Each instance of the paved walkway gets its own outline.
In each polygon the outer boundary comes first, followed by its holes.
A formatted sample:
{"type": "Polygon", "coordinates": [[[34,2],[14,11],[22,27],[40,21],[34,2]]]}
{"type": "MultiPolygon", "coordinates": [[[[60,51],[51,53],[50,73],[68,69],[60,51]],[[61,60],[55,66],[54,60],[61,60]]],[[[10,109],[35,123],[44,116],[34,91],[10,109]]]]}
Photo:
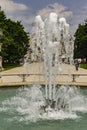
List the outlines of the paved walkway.
{"type": "MultiPolygon", "coordinates": [[[[5,71],[2,71],[1,74],[2,78],[0,80],[0,86],[8,86],[12,84],[12,86],[15,85],[30,84],[45,84],[44,78],[43,75],[39,75],[39,77],[38,74],[44,74],[43,73],[43,63],[31,63],[33,64],[25,65],[20,67],[16,67],[16,68],[5,71]],[[32,74],[32,75],[28,76],[26,76],[26,82],[23,83],[22,80],[22,78],[21,74],[32,74]],[[9,76],[13,74],[14,74],[16,75],[11,76],[9,76]],[[20,74],[20,76],[18,75],[17,74],[20,74]],[[34,74],[36,74],[37,74],[37,75],[33,75],[34,74]]],[[[76,85],[87,86],[87,78],[86,73],[87,75],[87,70],[80,68],[79,67],[78,71],[75,70],[75,66],[66,64],[62,64],[61,69],[62,67],[62,72],[61,70],[60,74],[66,74],[68,75],[63,75],[57,76],[56,80],[56,84],[67,84],[76,85]],[[72,78],[72,74],[76,74],[80,75],[75,77],[75,82],[72,82],[73,76],[72,78]],[[85,77],[84,75],[85,73],[85,77]]],[[[53,68],[54,70],[54,67],[53,68]]]]}

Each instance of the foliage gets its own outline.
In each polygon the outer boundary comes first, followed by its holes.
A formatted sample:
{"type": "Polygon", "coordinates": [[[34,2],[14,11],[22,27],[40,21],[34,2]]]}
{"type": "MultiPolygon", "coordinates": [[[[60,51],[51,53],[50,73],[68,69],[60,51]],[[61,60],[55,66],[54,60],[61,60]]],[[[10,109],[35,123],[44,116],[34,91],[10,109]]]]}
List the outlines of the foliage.
{"type": "Polygon", "coordinates": [[[77,31],[76,29],[75,37],[75,41],[74,54],[74,58],[87,58],[87,22],[86,20],[83,24],[79,24],[77,31]]]}
{"type": "Polygon", "coordinates": [[[1,40],[0,42],[2,42],[2,51],[1,51],[3,59],[3,63],[4,65],[7,64],[14,64],[19,63],[20,59],[23,58],[27,51],[29,44],[29,40],[28,35],[24,30],[24,28],[20,21],[15,22],[10,19],[7,19],[3,11],[0,11],[0,29],[1,29],[3,33],[4,34],[0,36],[0,40],[1,40]]]}

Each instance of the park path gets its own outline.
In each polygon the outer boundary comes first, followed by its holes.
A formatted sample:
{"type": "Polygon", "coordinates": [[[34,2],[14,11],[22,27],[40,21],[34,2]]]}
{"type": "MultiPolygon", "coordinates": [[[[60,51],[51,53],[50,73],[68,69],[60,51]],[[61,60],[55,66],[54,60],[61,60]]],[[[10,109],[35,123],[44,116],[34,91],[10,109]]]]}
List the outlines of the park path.
{"type": "MultiPolygon", "coordinates": [[[[7,84],[13,82],[14,84],[18,82],[19,83],[21,82],[22,85],[22,79],[21,74],[38,74],[43,74],[43,63],[32,63],[28,65],[25,65],[11,69],[6,71],[2,71],[1,74],[1,78],[0,85],[2,86],[3,84],[7,84]],[[16,74],[12,76],[8,76],[9,75],[13,75],[11,74],[16,74]],[[6,77],[2,75],[7,75],[6,77]],[[20,74],[20,76],[18,75],[16,75],[19,74],[20,74]]],[[[77,83],[83,83],[83,87],[85,83],[85,86],[87,86],[87,77],[86,75],[84,76],[82,75],[86,74],[87,74],[87,70],[85,69],[79,68],[77,72],[75,69],[75,66],[73,65],[66,64],[62,64],[61,69],[62,67],[62,72],[61,70],[60,74],[68,74],[71,76],[67,76],[61,75],[62,76],[57,76],[56,81],[56,82],[60,82],[63,83],[61,82],[67,83],[72,82],[72,76],[70,75],[75,74],[77,74],[81,76],[77,76],[75,80],[76,80],[77,83]]],[[[26,82],[30,83],[29,82],[31,83],[29,84],[41,83],[45,83],[44,78],[43,76],[31,75],[30,76],[26,76],[26,82]]]]}

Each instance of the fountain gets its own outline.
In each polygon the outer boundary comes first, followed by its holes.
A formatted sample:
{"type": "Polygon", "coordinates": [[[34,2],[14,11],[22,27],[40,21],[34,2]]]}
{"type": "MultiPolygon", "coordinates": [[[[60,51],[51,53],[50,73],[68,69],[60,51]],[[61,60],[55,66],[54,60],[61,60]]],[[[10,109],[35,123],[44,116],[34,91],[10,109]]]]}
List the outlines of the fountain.
{"type": "MultiPolygon", "coordinates": [[[[73,55],[74,43],[70,34],[69,24],[67,24],[66,19],[62,17],[63,18],[59,18],[57,14],[55,13],[50,13],[49,17],[43,21],[40,15],[36,16],[35,19],[34,25],[32,31],[32,43],[31,47],[33,52],[32,55],[34,56],[32,56],[36,61],[36,57],[38,54],[38,49],[41,53],[42,58],[43,57],[44,70],[45,86],[45,102],[46,102],[44,106],[43,106],[45,109],[46,111],[46,108],[53,109],[59,109],[59,103],[61,99],[60,97],[58,98],[56,94],[57,94],[56,81],[57,74],[61,72],[62,70],[61,66],[63,61],[62,62],[63,58],[65,59],[68,64],[68,62],[71,64],[73,60],[73,55]]],[[[66,105],[64,101],[62,101],[61,107],[63,107],[67,106],[67,102],[66,105]]],[[[68,92],[68,89],[66,89],[66,92],[68,92]]]]}

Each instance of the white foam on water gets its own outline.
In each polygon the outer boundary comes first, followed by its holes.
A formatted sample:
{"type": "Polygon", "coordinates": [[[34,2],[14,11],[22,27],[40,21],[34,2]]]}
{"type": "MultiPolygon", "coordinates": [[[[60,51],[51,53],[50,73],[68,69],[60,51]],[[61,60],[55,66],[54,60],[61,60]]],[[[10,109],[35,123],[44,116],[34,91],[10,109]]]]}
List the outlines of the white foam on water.
{"type": "MultiPolygon", "coordinates": [[[[79,89],[75,88],[72,87],[71,95],[69,102],[70,102],[70,110],[64,109],[56,110],[51,108],[47,108],[46,112],[42,110],[41,111],[41,106],[43,106],[45,101],[44,96],[43,98],[43,93],[40,85],[35,85],[28,88],[25,87],[24,89],[19,89],[16,95],[13,97],[2,102],[2,106],[0,108],[0,112],[5,112],[11,114],[13,114],[13,117],[7,119],[10,121],[12,121],[16,120],[20,122],[23,121],[30,121],[35,122],[39,120],[55,120],[62,119],[60,120],[69,119],[76,119],[81,117],[77,114],[77,111],[82,112],[87,112],[87,98],[82,95],[79,91],[79,89]],[[74,94],[74,98],[73,96],[74,94]]],[[[64,98],[66,99],[66,95],[68,95],[68,91],[67,94],[65,90],[67,86],[63,86],[63,87],[59,88],[59,94],[61,90],[64,96],[64,93],[66,93],[64,98]]],[[[61,96],[63,95],[61,94],[60,94],[61,96]]],[[[68,88],[69,90],[69,85],[68,88]]]]}

